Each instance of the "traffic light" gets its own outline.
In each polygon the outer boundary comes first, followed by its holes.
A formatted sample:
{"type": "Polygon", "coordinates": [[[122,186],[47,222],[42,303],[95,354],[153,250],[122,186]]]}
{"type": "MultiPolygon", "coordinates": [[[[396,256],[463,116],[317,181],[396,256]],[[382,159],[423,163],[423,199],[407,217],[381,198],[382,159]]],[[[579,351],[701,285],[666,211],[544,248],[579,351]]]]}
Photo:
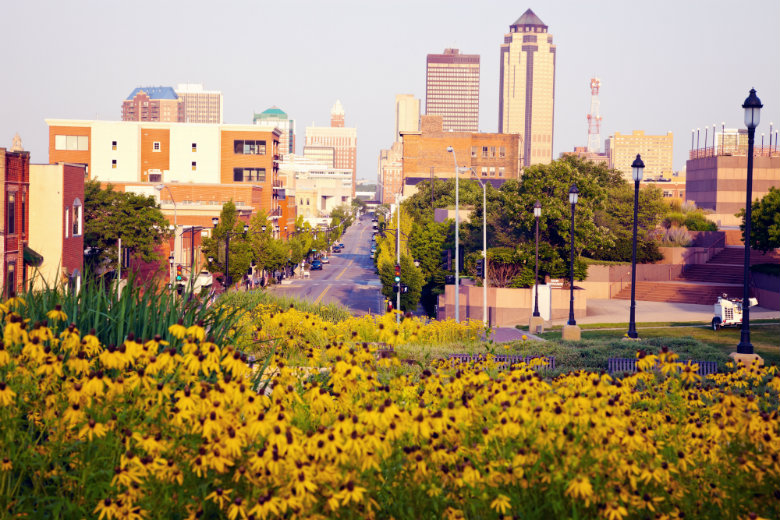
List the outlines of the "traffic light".
{"type": "Polygon", "coordinates": [[[446,271],[452,270],[452,251],[448,249],[446,251],[442,251],[441,255],[442,263],[442,269],[446,271]]]}
{"type": "Polygon", "coordinates": [[[483,278],[484,278],[484,259],[481,258],[476,261],[476,266],[477,276],[483,278]]]}
{"type": "Polygon", "coordinates": [[[395,283],[399,283],[401,280],[401,276],[400,278],[401,272],[401,268],[399,264],[396,264],[395,267],[395,277],[394,279],[395,283]]]}
{"type": "Polygon", "coordinates": [[[175,278],[177,282],[182,282],[183,280],[183,266],[179,263],[176,267],[176,278],[175,278]]]}

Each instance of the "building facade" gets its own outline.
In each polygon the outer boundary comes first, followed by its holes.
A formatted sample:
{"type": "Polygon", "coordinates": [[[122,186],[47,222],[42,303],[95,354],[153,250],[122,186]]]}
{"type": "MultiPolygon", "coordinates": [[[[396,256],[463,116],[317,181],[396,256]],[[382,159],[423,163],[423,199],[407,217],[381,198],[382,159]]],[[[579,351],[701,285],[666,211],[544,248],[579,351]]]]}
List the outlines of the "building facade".
{"type": "Polygon", "coordinates": [[[380,203],[395,204],[397,194],[401,193],[403,185],[403,146],[401,142],[396,142],[388,149],[380,151],[378,164],[376,197],[380,203]]]}
{"type": "Polygon", "coordinates": [[[292,155],[280,163],[280,176],[285,178],[285,192],[288,187],[292,189],[291,194],[296,200],[296,214],[303,217],[313,225],[321,223],[322,219],[327,219],[332,211],[336,208],[343,205],[350,205],[354,188],[352,181],[352,170],[335,168],[328,165],[316,162],[304,157],[292,155]]]}
{"type": "MultiPolygon", "coordinates": [[[[469,167],[480,180],[489,182],[497,188],[508,179],[519,179],[521,166],[520,159],[521,136],[517,134],[454,132],[443,131],[441,116],[427,116],[421,116],[421,132],[402,133],[402,144],[403,192],[406,197],[409,193],[409,188],[422,181],[455,178],[453,154],[446,150],[451,146],[454,151],[455,159],[460,167],[469,167]]],[[[472,177],[472,173],[461,173],[462,178],[467,179],[472,177]]]]}
{"type": "Polygon", "coordinates": [[[28,248],[29,232],[29,188],[30,156],[28,151],[8,151],[4,148],[0,148],[0,186],[2,186],[2,203],[0,207],[0,217],[4,230],[0,244],[0,258],[2,262],[2,297],[7,298],[15,296],[25,285],[28,279],[27,263],[38,263],[33,260],[32,251],[28,248]]]}
{"type": "Polygon", "coordinates": [[[156,185],[189,185],[192,190],[199,186],[204,187],[206,197],[192,200],[220,201],[217,191],[209,195],[214,185],[236,185],[257,186],[259,201],[256,207],[278,218],[279,212],[277,193],[280,187],[278,181],[278,150],[280,134],[278,130],[260,128],[254,125],[221,125],[174,123],[150,123],[62,120],[46,120],[49,127],[49,162],[81,163],[87,165],[88,177],[106,183],[146,183],[151,190],[156,185]]]}
{"type": "Polygon", "coordinates": [[[278,128],[280,132],[280,139],[279,152],[282,159],[289,154],[295,154],[295,120],[290,119],[286,113],[276,106],[274,106],[260,113],[255,113],[253,119],[253,124],[265,127],[278,128]]]}
{"type": "Polygon", "coordinates": [[[306,129],[304,154],[309,150],[324,148],[332,148],[334,156],[333,167],[337,169],[347,169],[352,171],[352,197],[354,197],[354,189],[356,181],[357,128],[344,127],[344,110],[340,101],[336,101],[331,111],[331,127],[319,127],[311,126],[306,129]]]}
{"type": "Polygon", "coordinates": [[[419,131],[421,100],[410,94],[397,94],[395,100],[395,127],[394,142],[400,142],[401,138],[400,136],[402,132],[412,132],[419,131]]]}
{"type": "Polygon", "coordinates": [[[549,163],[552,159],[554,130],[554,119],[556,47],[553,43],[553,37],[548,31],[548,27],[529,9],[510,26],[510,33],[506,34],[500,52],[499,133],[520,134],[523,142],[522,158],[524,166],[549,163]]]}
{"type": "Polygon", "coordinates": [[[198,123],[223,124],[223,94],[219,91],[208,91],[204,89],[202,84],[185,83],[178,85],[175,91],[176,94],[182,102],[184,114],[183,121],[190,123],[198,123]]]}
{"type": "Polygon", "coordinates": [[[673,136],[672,132],[662,135],[646,135],[644,131],[634,130],[630,135],[617,132],[606,140],[605,147],[605,153],[609,158],[609,167],[621,171],[626,179],[632,182],[631,165],[635,159],[639,153],[645,165],[644,176],[650,178],[664,177],[671,178],[673,174],[673,136]]]}
{"type": "Polygon", "coordinates": [[[138,87],[122,102],[122,121],[165,122],[185,122],[184,104],[172,87],[138,87]]]}
{"type": "Polygon", "coordinates": [[[75,288],[79,288],[83,273],[84,243],[84,226],[83,217],[85,166],[81,164],[57,163],[59,164],[31,164],[30,169],[30,206],[29,215],[30,231],[29,246],[43,257],[42,263],[29,275],[34,288],[56,287],[66,283],[75,288]]]}
{"type": "Polygon", "coordinates": [[[467,132],[479,132],[479,93],[480,71],[480,56],[460,54],[459,49],[448,48],[441,54],[428,54],[426,69],[426,115],[442,115],[444,131],[467,132]]]}

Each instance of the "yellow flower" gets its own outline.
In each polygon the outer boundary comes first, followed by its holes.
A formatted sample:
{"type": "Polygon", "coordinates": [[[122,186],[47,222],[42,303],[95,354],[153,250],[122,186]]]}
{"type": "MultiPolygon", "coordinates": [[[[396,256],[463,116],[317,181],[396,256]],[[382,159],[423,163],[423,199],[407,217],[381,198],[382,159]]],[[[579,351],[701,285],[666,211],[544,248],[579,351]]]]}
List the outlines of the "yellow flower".
{"type": "Polygon", "coordinates": [[[78,437],[82,439],[85,437],[87,437],[89,441],[93,441],[93,437],[102,437],[106,434],[107,430],[105,426],[100,423],[96,422],[94,419],[90,419],[86,425],[78,432],[78,437]]]}
{"type": "Polygon", "coordinates": [[[0,405],[7,406],[13,403],[15,398],[16,394],[4,381],[0,381],[0,405]]]}
{"type": "Polygon", "coordinates": [[[490,503],[490,508],[496,511],[501,514],[505,514],[509,510],[511,509],[511,501],[506,495],[500,494],[490,503]]]}
{"type": "Polygon", "coordinates": [[[107,498],[101,501],[100,501],[93,511],[93,513],[99,513],[98,520],[102,520],[104,519],[110,520],[118,517],[119,510],[116,502],[111,500],[110,498],[107,498]]]}
{"type": "Polygon", "coordinates": [[[49,311],[46,315],[49,319],[57,321],[67,321],[68,318],[66,313],[62,310],[61,305],[57,304],[54,309],[49,311]]]}
{"type": "Polygon", "coordinates": [[[571,480],[565,492],[566,495],[576,499],[584,499],[586,506],[590,504],[590,500],[593,496],[593,490],[589,480],[587,477],[580,476],[571,480]]]}
{"type": "Polygon", "coordinates": [[[180,339],[184,339],[186,332],[187,334],[187,329],[182,325],[183,321],[180,319],[178,323],[171,325],[168,329],[169,333],[176,338],[180,339]]]}
{"type": "Polygon", "coordinates": [[[7,458],[3,458],[2,462],[0,462],[0,470],[5,471],[9,471],[13,469],[13,463],[7,458]]]}

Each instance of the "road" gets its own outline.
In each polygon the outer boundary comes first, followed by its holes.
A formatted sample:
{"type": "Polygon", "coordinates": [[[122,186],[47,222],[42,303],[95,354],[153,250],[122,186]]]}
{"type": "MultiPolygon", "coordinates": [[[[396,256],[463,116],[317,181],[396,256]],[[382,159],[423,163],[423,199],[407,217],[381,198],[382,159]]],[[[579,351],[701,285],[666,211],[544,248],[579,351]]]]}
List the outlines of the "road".
{"type": "Polygon", "coordinates": [[[370,313],[384,312],[384,299],[381,293],[381,284],[375,272],[373,261],[370,256],[372,229],[371,217],[365,216],[350,226],[340,240],[345,246],[341,253],[329,255],[330,264],[323,264],[323,271],[310,271],[310,277],[303,279],[294,279],[290,284],[272,286],[270,290],[274,293],[316,303],[335,303],[349,307],[354,314],[359,315],[370,313]]]}

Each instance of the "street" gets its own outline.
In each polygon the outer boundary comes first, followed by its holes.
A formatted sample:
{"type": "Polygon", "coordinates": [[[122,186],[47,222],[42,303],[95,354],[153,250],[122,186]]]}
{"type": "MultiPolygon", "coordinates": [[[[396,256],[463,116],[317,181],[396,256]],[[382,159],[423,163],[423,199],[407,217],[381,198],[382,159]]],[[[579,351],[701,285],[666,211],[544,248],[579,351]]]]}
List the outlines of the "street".
{"type": "MultiPolygon", "coordinates": [[[[384,299],[381,293],[381,285],[374,268],[373,261],[370,256],[372,225],[371,216],[364,216],[347,230],[340,240],[345,246],[341,253],[327,255],[331,263],[323,264],[323,269],[309,272],[309,278],[293,278],[290,284],[272,286],[269,290],[276,294],[293,297],[315,303],[334,303],[346,306],[356,315],[371,313],[384,312],[384,299]]],[[[309,264],[305,269],[309,271],[309,264]]]]}

